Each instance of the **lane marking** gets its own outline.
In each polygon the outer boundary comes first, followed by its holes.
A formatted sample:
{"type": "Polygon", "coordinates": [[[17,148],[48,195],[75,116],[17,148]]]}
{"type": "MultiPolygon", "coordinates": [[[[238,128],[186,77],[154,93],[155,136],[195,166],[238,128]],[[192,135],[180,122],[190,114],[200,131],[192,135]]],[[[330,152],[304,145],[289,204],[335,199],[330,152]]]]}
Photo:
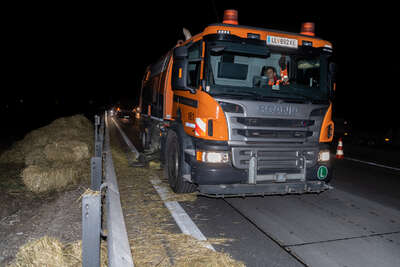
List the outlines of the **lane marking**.
{"type": "Polygon", "coordinates": [[[126,135],[120,127],[118,123],[113,119],[115,118],[111,118],[114,124],[115,124],[119,131],[125,142],[129,148],[135,155],[135,156],[136,161],[139,157],[139,153],[138,151],[126,135]]]}
{"type": "Polygon", "coordinates": [[[352,158],[346,157],[343,158],[351,161],[353,161],[363,163],[369,165],[380,167],[393,170],[400,171],[400,168],[392,167],[380,164],[379,164],[372,162],[360,160],[352,158]]]}
{"type": "MultiPolygon", "coordinates": [[[[171,192],[170,194],[169,189],[163,186],[161,180],[157,177],[153,177],[150,181],[162,200],[174,219],[178,226],[181,230],[183,234],[189,235],[200,241],[203,241],[202,244],[205,247],[211,250],[215,251],[214,247],[207,241],[207,239],[185,211],[177,201],[168,201],[171,197],[171,192]]],[[[119,126],[117,122],[113,118],[112,120],[119,130],[124,140],[131,151],[135,153],[139,154],[135,147],[119,126]]]]}
{"type": "Polygon", "coordinates": [[[291,245],[285,245],[285,247],[290,247],[290,248],[294,247],[311,245],[318,244],[329,243],[331,242],[344,241],[356,239],[361,239],[373,237],[378,237],[376,236],[382,237],[388,235],[399,234],[400,232],[400,231],[393,231],[395,232],[379,233],[372,234],[366,235],[362,235],[358,236],[341,238],[335,239],[324,240],[312,242],[308,242],[295,244],[291,245]]]}
{"type": "MultiPolygon", "coordinates": [[[[164,204],[170,212],[178,226],[184,234],[189,235],[200,241],[207,241],[207,239],[185,211],[177,201],[167,201],[170,197],[169,189],[161,185],[162,183],[160,179],[156,177],[152,177],[154,178],[150,181],[162,200],[164,201],[164,204]]],[[[203,242],[202,245],[207,248],[215,251],[214,247],[208,242],[203,242]]]]}
{"type": "MultiPolygon", "coordinates": [[[[343,159],[357,162],[362,163],[369,165],[385,168],[394,170],[399,171],[400,171],[400,168],[399,168],[388,166],[385,165],[372,162],[366,161],[361,160],[345,156],[343,159]]],[[[331,153],[331,157],[335,157],[335,154],[333,153],[331,153]]]]}

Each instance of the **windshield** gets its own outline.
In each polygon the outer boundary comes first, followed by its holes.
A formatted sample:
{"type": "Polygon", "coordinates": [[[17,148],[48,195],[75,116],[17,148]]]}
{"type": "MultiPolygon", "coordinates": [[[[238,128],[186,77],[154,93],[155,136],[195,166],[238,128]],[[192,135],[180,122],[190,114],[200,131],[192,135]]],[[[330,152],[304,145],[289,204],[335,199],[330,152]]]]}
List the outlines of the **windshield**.
{"type": "Polygon", "coordinates": [[[257,96],[262,98],[281,99],[289,99],[305,101],[327,101],[328,98],[326,57],[322,56],[314,51],[306,53],[303,51],[297,50],[293,52],[280,50],[267,49],[267,46],[257,45],[245,46],[241,45],[240,49],[228,42],[216,42],[208,46],[206,56],[206,72],[207,85],[206,90],[213,95],[221,95],[257,96]],[[244,48],[249,47],[248,51],[244,48]]]}

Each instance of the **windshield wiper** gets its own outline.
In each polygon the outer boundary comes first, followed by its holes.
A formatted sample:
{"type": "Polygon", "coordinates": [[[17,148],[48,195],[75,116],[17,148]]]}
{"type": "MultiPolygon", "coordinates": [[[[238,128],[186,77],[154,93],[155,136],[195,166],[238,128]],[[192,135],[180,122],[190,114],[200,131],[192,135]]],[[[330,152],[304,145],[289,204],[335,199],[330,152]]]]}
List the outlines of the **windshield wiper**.
{"type": "Polygon", "coordinates": [[[298,101],[300,100],[305,102],[309,102],[313,100],[313,99],[308,97],[308,96],[298,93],[294,91],[294,88],[289,86],[293,91],[287,92],[288,91],[284,91],[278,90],[280,91],[274,91],[273,93],[285,95],[296,96],[296,97],[287,98],[287,99],[292,100],[298,101]],[[299,97],[301,98],[296,98],[299,97]]]}
{"type": "MultiPolygon", "coordinates": [[[[285,91],[280,91],[275,93],[281,93],[287,95],[300,96],[302,101],[303,100],[306,102],[310,102],[314,104],[324,104],[330,101],[327,100],[329,99],[325,99],[313,98],[309,96],[299,93],[295,91],[297,89],[294,87],[285,85],[289,88],[293,90],[294,91],[289,92],[285,91]]],[[[291,98],[294,100],[301,100],[297,98],[296,98],[291,98]]]]}
{"type": "Polygon", "coordinates": [[[257,96],[255,97],[262,96],[254,92],[239,91],[241,92],[235,91],[224,91],[226,92],[216,93],[210,93],[214,96],[241,96],[239,97],[246,96],[257,96]]]}

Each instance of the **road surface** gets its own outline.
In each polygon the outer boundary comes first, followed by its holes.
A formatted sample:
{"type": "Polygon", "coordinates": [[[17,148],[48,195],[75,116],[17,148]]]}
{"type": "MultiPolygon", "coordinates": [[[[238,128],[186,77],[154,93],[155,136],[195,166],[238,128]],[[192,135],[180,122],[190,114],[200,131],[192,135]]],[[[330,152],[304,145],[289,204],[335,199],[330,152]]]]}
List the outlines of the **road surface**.
{"type": "MultiPolygon", "coordinates": [[[[319,194],[217,199],[201,196],[194,202],[180,202],[180,204],[206,238],[222,237],[235,239],[229,247],[214,245],[215,249],[227,252],[236,259],[245,262],[247,266],[400,266],[400,170],[374,166],[363,162],[344,160],[334,160],[335,166],[334,178],[332,184],[335,189],[319,194]]],[[[140,149],[137,133],[129,120],[118,120],[121,127],[134,144],[140,149]]]]}

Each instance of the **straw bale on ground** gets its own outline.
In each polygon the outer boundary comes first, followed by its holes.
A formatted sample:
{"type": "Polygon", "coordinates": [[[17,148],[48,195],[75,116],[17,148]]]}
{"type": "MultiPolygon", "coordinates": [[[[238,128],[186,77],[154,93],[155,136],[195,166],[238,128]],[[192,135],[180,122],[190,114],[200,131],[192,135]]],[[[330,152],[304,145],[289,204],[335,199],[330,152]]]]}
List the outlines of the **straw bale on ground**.
{"type": "Polygon", "coordinates": [[[25,136],[24,139],[14,144],[11,149],[0,155],[0,163],[25,163],[26,167],[21,174],[24,183],[27,188],[34,192],[44,192],[64,189],[67,185],[77,183],[84,174],[88,177],[90,166],[90,155],[93,150],[93,138],[94,136],[92,123],[82,115],[75,115],[75,116],[59,118],[48,125],[32,131],[25,136]]]}
{"type": "MultiPolygon", "coordinates": [[[[43,237],[32,241],[20,247],[15,260],[9,267],[35,266],[33,267],[50,266],[65,267],[82,266],[82,246],[81,241],[79,241],[65,245],[61,243],[58,239],[51,237],[45,236],[43,237]]],[[[100,259],[101,266],[107,266],[107,250],[105,245],[103,242],[101,245],[101,261],[100,259]]]]}
{"type": "Polygon", "coordinates": [[[76,162],[90,158],[89,157],[89,149],[88,145],[84,142],[72,140],[63,140],[59,142],[55,142],[48,144],[44,147],[44,154],[47,160],[50,161],[76,162]]]}
{"type": "Polygon", "coordinates": [[[54,164],[47,166],[43,164],[39,165],[29,165],[23,170],[21,174],[24,185],[31,191],[38,193],[53,191],[58,191],[66,188],[70,184],[75,184],[80,181],[80,177],[84,170],[83,169],[89,166],[85,164],[68,164],[67,163],[63,164],[54,164]]]}
{"type": "Polygon", "coordinates": [[[27,266],[64,266],[63,251],[63,247],[61,242],[54,238],[47,237],[43,237],[43,238],[30,242],[21,247],[17,253],[15,262],[11,265],[12,267],[27,266]]]}

